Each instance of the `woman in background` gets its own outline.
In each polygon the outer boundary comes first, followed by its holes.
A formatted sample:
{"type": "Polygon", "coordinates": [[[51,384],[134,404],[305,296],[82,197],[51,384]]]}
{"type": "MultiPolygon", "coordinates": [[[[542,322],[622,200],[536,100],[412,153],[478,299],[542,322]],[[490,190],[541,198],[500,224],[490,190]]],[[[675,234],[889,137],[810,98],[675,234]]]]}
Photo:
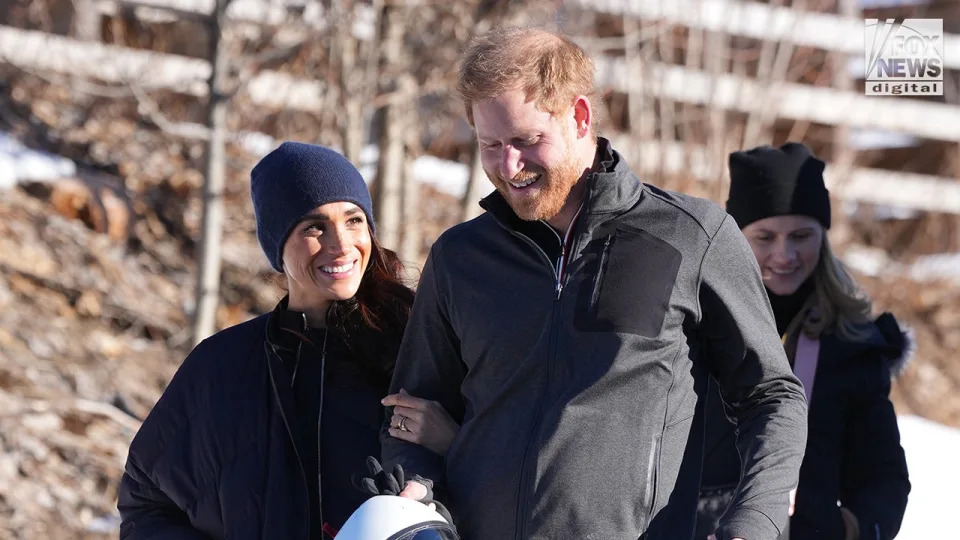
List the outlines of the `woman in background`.
{"type": "MultiPolygon", "coordinates": [[[[894,409],[889,399],[891,375],[901,370],[911,345],[890,313],[871,318],[872,306],[831,250],[826,234],[830,226],[830,200],[823,179],[824,164],[800,143],[788,143],[778,148],[765,146],[729,155],[731,183],[727,211],[736,219],[757,258],[784,347],[795,373],[804,385],[808,401],[808,439],[789,527],[789,540],[887,540],[897,535],[904,513],[910,485],[894,409]]],[[[707,434],[697,538],[706,538],[715,528],[740,479],[740,463],[735,444],[735,427],[725,418],[719,393],[712,384],[706,412],[707,434]]]]}

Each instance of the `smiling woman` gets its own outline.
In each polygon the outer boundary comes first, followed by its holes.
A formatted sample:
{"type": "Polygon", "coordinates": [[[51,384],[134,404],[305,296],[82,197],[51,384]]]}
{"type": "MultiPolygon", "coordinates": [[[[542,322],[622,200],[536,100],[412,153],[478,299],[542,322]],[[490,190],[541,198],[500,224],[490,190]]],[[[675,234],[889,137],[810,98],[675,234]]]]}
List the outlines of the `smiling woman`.
{"type": "Polygon", "coordinates": [[[759,264],[764,284],[770,292],[779,295],[792,295],[812,273],[819,262],[824,230],[816,219],[801,215],[784,215],[764,218],[745,226],[742,231],[746,237],[759,264]]]}
{"type": "Polygon", "coordinates": [[[222,331],[197,346],[186,359],[132,443],[117,502],[122,518],[120,538],[172,537],[183,538],[331,538],[368,496],[352,486],[351,475],[365,470],[365,457],[380,455],[380,430],[387,417],[382,404],[413,300],[413,292],[401,282],[402,265],[394,253],[378,244],[369,192],[358,170],[338,152],[316,145],[286,142],[263,158],[251,172],[251,192],[260,244],[273,268],[281,273],[287,294],[271,313],[222,331]]]}
{"type": "Polygon", "coordinates": [[[351,202],[331,202],[318,207],[304,216],[287,238],[283,250],[283,266],[290,298],[289,308],[307,313],[309,320],[322,321],[331,302],[350,299],[357,293],[370,259],[372,240],[367,218],[363,210],[351,202]]]}
{"type": "MultiPolygon", "coordinates": [[[[819,540],[892,539],[897,533],[904,514],[910,484],[896,419],[889,397],[891,375],[901,368],[909,343],[891,314],[870,317],[871,305],[831,249],[826,234],[830,226],[830,199],[823,178],[824,164],[803,144],[788,143],[776,149],[767,146],[730,154],[731,185],[727,208],[744,233],[757,260],[786,353],[794,371],[803,384],[808,403],[808,440],[790,513],[790,540],[819,540]]],[[[715,529],[740,480],[740,465],[736,445],[736,428],[726,420],[720,395],[713,390],[707,404],[705,453],[697,538],[702,539],[715,529]]]]}

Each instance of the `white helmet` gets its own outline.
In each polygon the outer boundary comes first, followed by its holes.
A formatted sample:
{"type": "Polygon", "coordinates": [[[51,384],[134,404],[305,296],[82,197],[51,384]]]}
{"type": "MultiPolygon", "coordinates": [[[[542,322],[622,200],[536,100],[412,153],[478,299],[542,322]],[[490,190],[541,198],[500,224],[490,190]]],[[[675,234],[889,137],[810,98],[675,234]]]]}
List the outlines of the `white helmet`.
{"type": "Polygon", "coordinates": [[[412,499],[389,495],[379,495],[371,498],[362,504],[350,517],[337,534],[337,540],[460,540],[453,527],[437,512],[420,502],[412,499]]]}

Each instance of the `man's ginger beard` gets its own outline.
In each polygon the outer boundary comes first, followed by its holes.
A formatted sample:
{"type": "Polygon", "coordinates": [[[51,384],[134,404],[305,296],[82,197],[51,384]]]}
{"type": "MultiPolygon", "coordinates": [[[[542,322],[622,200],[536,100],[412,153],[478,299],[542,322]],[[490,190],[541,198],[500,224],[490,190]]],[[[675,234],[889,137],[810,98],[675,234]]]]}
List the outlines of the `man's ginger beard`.
{"type": "Polygon", "coordinates": [[[526,221],[548,220],[560,213],[573,187],[580,178],[582,171],[578,169],[572,144],[568,142],[565,161],[555,166],[545,169],[537,165],[527,165],[509,181],[516,183],[520,183],[542,173],[542,177],[530,188],[536,189],[540,191],[533,197],[513,193],[513,189],[499,173],[491,174],[487,172],[487,176],[511,207],[517,216],[526,221]]]}

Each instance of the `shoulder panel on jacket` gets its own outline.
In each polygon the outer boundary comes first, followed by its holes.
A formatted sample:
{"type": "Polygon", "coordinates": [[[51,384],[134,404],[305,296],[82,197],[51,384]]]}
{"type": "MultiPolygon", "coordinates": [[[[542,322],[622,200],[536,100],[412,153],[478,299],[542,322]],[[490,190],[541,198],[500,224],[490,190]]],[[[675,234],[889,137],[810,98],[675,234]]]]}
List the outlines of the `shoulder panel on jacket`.
{"type": "Polygon", "coordinates": [[[727,214],[720,206],[710,200],[677,192],[666,190],[650,184],[643,183],[644,191],[650,196],[674,207],[679,211],[686,215],[710,238],[716,234],[727,214]]]}

